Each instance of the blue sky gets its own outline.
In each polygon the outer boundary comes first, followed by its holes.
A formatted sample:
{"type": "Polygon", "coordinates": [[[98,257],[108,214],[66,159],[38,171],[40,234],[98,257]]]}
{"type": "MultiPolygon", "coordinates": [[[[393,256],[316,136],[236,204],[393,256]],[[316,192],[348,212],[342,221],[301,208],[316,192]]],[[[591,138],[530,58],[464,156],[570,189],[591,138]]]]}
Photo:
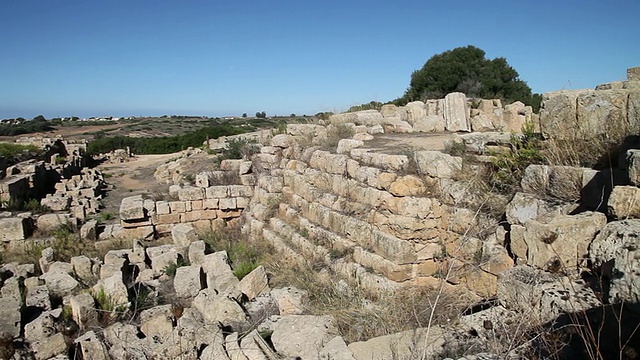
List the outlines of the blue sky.
{"type": "Polygon", "coordinates": [[[627,67],[640,66],[639,26],[640,0],[443,1],[319,0],[172,1],[154,0],[72,1],[0,0],[0,118],[21,117],[30,118],[42,113],[47,118],[60,116],[141,115],[184,114],[214,116],[249,114],[264,110],[268,115],[313,114],[322,111],[342,111],[353,105],[375,100],[384,102],[401,96],[408,85],[411,72],[420,68],[432,55],[461,46],[474,45],[485,50],[488,58],[505,57],[535,92],[595,87],[599,83],[625,79],[627,67]]]}

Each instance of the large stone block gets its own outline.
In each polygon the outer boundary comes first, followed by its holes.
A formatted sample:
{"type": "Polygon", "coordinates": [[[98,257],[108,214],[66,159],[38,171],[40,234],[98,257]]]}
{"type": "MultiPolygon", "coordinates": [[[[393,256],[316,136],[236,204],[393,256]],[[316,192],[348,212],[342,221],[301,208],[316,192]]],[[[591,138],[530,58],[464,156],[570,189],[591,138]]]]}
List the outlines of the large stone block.
{"type": "Polygon", "coordinates": [[[445,128],[449,131],[471,131],[471,128],[469,120],[469,111],[465,94],[461,93],[450,93],[445,96],[444,101],[444,108],[445,128]]]}
{"type": "Polygon", "coordinates": [[[416,161],[419,173],[425,175],[438,178],[451,178],[462,170],[462,158],[453,156],[437,151],[417,151],[415,154],[415,161],[416,161]]]}
{"type": "Polygon", "coordinates": [[[141,196],[137,196],[127,197],[123,199],[121,203],[119,212],[121,220],[130,221],[142,220],[146,219],[147,215],[144,206],[144,201],[141,196]]]}
{"type": "Polygon", "coordinates": [[[0,229],[3,229],[0,233],[0,241],[4,241],[21,240],[25,239],[31,232],[30,224],[28,220],[24,218],[0,218],[0,229]]]}

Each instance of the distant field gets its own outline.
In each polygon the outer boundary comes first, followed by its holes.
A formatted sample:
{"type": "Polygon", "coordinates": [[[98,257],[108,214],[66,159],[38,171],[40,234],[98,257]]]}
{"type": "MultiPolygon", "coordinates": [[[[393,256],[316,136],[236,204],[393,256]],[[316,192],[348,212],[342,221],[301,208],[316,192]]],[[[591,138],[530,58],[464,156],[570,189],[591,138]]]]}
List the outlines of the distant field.
{"type": "Polygon", "coordinates": [[[32,137],[36,136],[53,137],[60,135],[67,139],[84,139],[90,141],[96,138],[122,136],[141,138],[148,137],[168,137],[185,134],[202,128],[220,125],[228,125],[236,127],[244,127],[248,132],[256,129],[275,128],[282,124],[294,122],[309,122],[314,121],[315,117],[304,117],[282,117],[265,119],[251,118],[241,118],[228,120],[216,118],[188,117],[155,117],[139,118],[114,122],[70,122],[52,126],[54,130],[11,136],[0,136],[0,141],[12,141],[19,137],[32,137]]]}

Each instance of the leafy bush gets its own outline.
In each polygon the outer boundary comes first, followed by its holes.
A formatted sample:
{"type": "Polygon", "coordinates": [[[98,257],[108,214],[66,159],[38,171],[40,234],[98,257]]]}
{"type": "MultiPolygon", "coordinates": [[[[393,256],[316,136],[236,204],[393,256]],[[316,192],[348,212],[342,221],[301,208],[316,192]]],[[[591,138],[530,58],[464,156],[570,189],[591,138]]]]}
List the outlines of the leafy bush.
{"type": "Polygon", "coordinates": [[[162,271],[162,272],[170,277],[175,277],[176,272],[178,268],[186,266],[189,266],[190,264],[188,260],[183,258],[184,257],[178,257],[177,262],[174,264],[167,265],[162,271]]]}
{"type": "Polygon", "coordinates": [[[221,160],[226,159],[249,159],[251,156],[259,151],[259,147],[256,140],[249,139],[239,138],[235,138],[230,140],[226,143],[225,147],[222,151],[220,158],[221,160]]]}
{"type": "Polygon", "coordinates": [[[43,151],[32,145],[24,145],[9,143],[0,143],[0,156],[10,161],[20,160],[22,158],[26,156],[34,156],[39,154],[43,151]]]}
{"type": "Polygon", "coordinates": [[[435,55],[428,60],[421,69],[412,73],[409,87],[401,98],[393,101],[399,105],[403,105],[411,101],[440,98],[451,92],[464,92],[468,97],[487,98],[500,98],[508,102],[518,100],[530,105],[539,103],[540,95],[534,96],[526,82],[520,80],[518,72],[507,63],[506,59],[501,57],[490,60],[485,58],[485,51],[470,45],[465,47],[460,47],[435,55]]]}
{"type": "Polygon", "coordinates": [[[105,137],[97,138],[90,142],[87,148],[87,154],[92,155],[102,153],[106,153],[118,149],[122,149],[129,147],[133,153],[140,154],[164,154],[176,152],[184,150],[190,147],[201,147],[206,140],[217,138],[221,136],[237,135],[247,130],[243,128],[225,125],[218,125],[204,128],[180,135],[168,137],[134,138],[123,136],[105,137]]]}
{"type": "Polygon", "coordinates": [[[510,151],[505,151],[498,153],[494,153],[495,158],[493,164],[495,172],[491,175],[491,182],[500,190],[514,191],[519,185],[524,174],[524,170],[531,164],[538,164],[544,162],[544,157],[541,151],[542,145],[539,136],[534,133],[534,125],[530,123],[523,127],[522,136],[514,134],[512,134],[510,143],[511,147],[510,151]]]}

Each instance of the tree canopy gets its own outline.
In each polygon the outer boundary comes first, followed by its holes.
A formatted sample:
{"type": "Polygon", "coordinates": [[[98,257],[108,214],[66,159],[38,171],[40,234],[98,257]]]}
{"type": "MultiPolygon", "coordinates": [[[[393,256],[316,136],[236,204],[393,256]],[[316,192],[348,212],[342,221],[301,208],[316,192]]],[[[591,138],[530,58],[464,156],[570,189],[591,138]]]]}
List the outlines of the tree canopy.
{"type": "Polygon", "coordinates": [[[508,64],[505,58],[499,57],[491,60],[485,58],[485,52],[481,49],[470,45],[465,47],[461,47],[435,55],[428,60],[421,69],[412,72],[410,84],[403,97],[399,98],[395,102],[403,105],[410,101],[440,98],[451,92],[464,92],[468,97],[487,98],[499,98],[509,102],[518,100],[532,106],[536,99],[532,94],[529,86],[519,78],[518,72],[508,64]]]}

